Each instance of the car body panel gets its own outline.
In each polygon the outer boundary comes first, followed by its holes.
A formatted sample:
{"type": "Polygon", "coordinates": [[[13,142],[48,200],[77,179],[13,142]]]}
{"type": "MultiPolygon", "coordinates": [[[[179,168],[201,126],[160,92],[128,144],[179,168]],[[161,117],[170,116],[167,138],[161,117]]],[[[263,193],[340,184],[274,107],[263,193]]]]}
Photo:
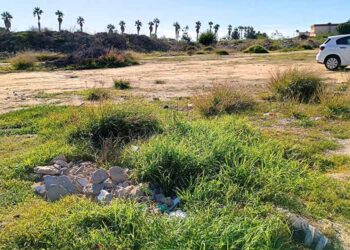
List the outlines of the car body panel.
{"type": "Polygon", "coordinates": [[[319,51],[319,52],[316,57],[316,62],[324,64],[325,60],[328,56],[335,55],[339,57],[341,61],[341,65],[339,66],[346,66],[350,65],[350,41],[349,39],[349,44],[337,44],[337,40],[348,37],[349,37],[350,40],[350,34],[345,35],[333,36],[332,36],[328,38],[326,42],[321,45],[320,48],[323,47],[324,49],[319,51]]]}

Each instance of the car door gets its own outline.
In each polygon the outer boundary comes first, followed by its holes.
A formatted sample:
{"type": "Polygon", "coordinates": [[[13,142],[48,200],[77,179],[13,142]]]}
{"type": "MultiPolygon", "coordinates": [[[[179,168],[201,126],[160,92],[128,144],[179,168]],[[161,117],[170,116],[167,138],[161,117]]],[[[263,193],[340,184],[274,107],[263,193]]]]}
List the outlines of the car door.
{"type": "MultiPolygon", "coordinates": [[[[350,36],[346,36],[348,37],[344,37],[337,40],[337,45],[339,52],[341,56],[345,61],[345,62],[348,66],[350,63],[350,36]]],[[[342,65],[344,65],[344,62],[342,62],[342,65]]]]}

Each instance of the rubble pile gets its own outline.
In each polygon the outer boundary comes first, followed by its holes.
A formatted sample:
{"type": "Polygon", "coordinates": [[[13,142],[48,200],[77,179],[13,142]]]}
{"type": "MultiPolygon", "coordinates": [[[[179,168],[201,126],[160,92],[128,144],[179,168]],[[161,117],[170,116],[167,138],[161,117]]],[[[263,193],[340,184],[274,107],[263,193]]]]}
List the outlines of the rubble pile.
{"type": "Polygon", "coordinates": [[[133,185],[129,178],[129,170],[118,167],[113,167],[108,170],[96,168],[96,165],[91,162],[80,162],[76,163],[72,162],[68,163],[66,158],[63,156],[59,156],[51,161],[51,165],[45,166],[39,166],[34,169],[34,171],[40,181],[34,185],[34,191],[49,201],[56,201],[67,195],[74,194],[83,195],[94,198],[101,202],[109,202],[114,198],[132,198],[137,200],[141,200],[147,198],[142,191],[144,184],[133,185]]]}
{"type": "Polygon", "coordinates": [[[131,172],[127,169],[119,167],[113,167],[108,170],[99,168],[92,162],[68,162],[65,156],[58,156],[51,161],[50,165],[46,166],[39,166],[33,169],[37,176],[38,182],[33,185],[35,193],[41,196],[48,201],[56,201],[65,196],[73,194],[86,196],[96,200],[101,203],[109,203],[114,198],[126,198],[133,199],[140,202],[150,201],[154,206],[156,212],[166,213],[173,217],[177,217],[182,218],[187,217],[185,213],[179,210],[175,211],[176,207],[180,204],[180,199],[176,197],[166,197],[161,188],[144,184],[133,184],[129,177],[131,172]]]}

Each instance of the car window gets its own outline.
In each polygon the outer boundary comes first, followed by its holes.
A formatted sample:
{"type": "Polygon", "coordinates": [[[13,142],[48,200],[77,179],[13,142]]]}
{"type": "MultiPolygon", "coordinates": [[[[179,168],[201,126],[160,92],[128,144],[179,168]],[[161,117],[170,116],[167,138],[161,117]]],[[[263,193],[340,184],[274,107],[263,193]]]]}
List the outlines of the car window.
{"type": "Polygon", "coordinates": [[[324,43],[325,44],[326,44],[330,41],[332,40],[328,38],[324,43]]]}
{"type": "Polygon", "coordinates": [[[337,45],[350,45],[350,36],[348,37],[344,37],[337,40],[337,45]]]}

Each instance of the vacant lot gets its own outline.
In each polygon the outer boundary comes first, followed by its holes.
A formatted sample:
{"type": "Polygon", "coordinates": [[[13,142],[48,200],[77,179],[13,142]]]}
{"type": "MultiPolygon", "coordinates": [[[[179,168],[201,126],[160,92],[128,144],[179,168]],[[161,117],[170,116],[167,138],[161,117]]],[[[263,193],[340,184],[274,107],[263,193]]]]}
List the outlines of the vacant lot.
{"type": "Polygon", "coordinates": [[[160,57],[145,56],[141,65],[126,68],[71,71],[35,72],[10,73],[0,75],[0,113],[5,112],[29,105],[53,103],[67,103],[75,105],[81,104],[82,99],[73,92],[77,91],[103,87],[108,88],[113,85],[113,79],[126,79],[131,82],[132,88],[127,94],[141,95],[149,99],[158,98],[164,100],[174,97],[186,97],[217,84],[231,84],[240,91],[246,91],[254,94],[267,91],[265,84],[273,71],[290,67],[300,67],[315,71],[332,81],[337,82],[343,81],[343,73],[337,72],[327,72],[323,66],[315,63],[315,51],[307,52],[279,53],[274,53],[266,55],[253,55],[237,54],[223,57],[211,55],[160,57]],[[154,84],[159,80],[164,84],[154,84]]]}

